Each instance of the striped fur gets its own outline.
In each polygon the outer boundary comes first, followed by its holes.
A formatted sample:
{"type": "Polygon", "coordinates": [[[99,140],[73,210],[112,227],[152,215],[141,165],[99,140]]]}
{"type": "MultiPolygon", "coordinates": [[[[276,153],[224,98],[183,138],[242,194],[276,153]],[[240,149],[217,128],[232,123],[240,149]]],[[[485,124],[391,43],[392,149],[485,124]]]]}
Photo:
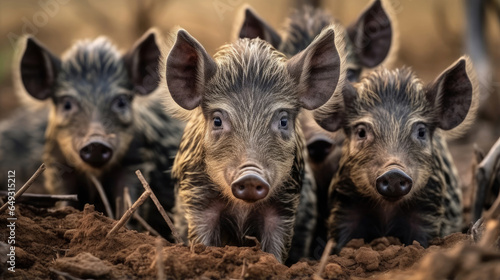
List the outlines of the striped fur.
{"type": "MultiPolygon", "coordinates": [[[[292,12],[285,22],[280,43],[274,46],[290,57],[305,49],[324,28],[332,24],[336,25],[338,32],[342,35],[343,53],[345,54],[346,80],[352,82],[357,81],[365,70],[373,66],[368,67],[362,63],[359,53],[359,49],[371,47],[366,45],[358,46],[353,42],[355,31],[364,33],[365,24],[360,20],[367,14],[376,14],[378,10],[377,4],[382,5],[383,14],[378,14],[374,24],[369,22],[370,28],[381,25],[389,25],[392,36],[387,40],[390,48],[386,56],[381,64],[390,64],[397,51],[397,35],[396,20],[389,1],[372,1],[356,21],[347,27],[343,27],[332,15],[323,9],[304,6],[292,12]]],[[[316,189],[317,201],[316,209],[318,218],[314,235],[310,237],[313,241],[310,250],[311,257],[319,259],[327,240],[326,220],[328,216],[328,205],[327,198],[328,188],[332,178],[338,168],[344,136],[341,132],[328,132],[318,126],[309,112],[303,111],[299,117],[305,136],[308,153],[306,159],[306,164],[310,166],[317,185],[316,189]]],[[[266,33],[273,32],[268,24],[262,21],[261,25],[268,29],[266,33]]],[[[250,7],[244,7],[245,14],[254,13],[250,7]]],[[[243,23],[252,25],[256,20],[243,23]]],[[[243,31],[246,25],[239,25],[243,31]]],[[[251,32],[243,32],[243,34],[251,34],[251,32]]],[[[312,220],[305,218],[306,222],[312,220]]]]}
{"type": "MultiPolygon", "coordinates": [[[[94,40],[83,40],[76,43],[63,55],[61,60],[54,58],[55,79],[48,100],[42,102],[47,110],[42,119],[43,127],[47,127],[44,138],[37,140],[43,143],[43,160],[47,166],[44,176],[46,190],[51,193],[77,193],[79,200],[77,207],[82,207],[87,203],[95,204],[97,210],[104,211],[103,205],[94,185],[89,178],[90,174],[95,176],[102,184],[113,209],[117,197],[123,197],[123,188],[128,186],[133,202],[144,191],[134,172],[139,168],[166,210],[170,211],[174,204],[174,184],[169,174],[183,130],[183,124],[167,115],[162,104],[162,94],[158,91],[147,94],[139,94],[132,78],[134,74],[127,63],[129,53],[122,55],[106,37],[100,37],[94,40]],[[94,167],[81,160],[80,149],[98,134],[98,141],[106,141],[113,150],[112,159],[101,167],[94,167]],[[71,105],[69,110],[64,108],[68,101],[71,105]],[[122,107],[116,107],[121,99],[122,107]]],[[[167,237],[170,231],[157,211],[156,207],[150,201],[141,206],[141,215],[155,228],[167,237]]],[[[161,39],[156,31],[150,31],[143,37],[156,40],[155,45],[161,39]]],[[[18,88],[25,90],[22,81],[17,79],[18,88]]]]}
{"type": "MultiPolygon", "coordinates": [[[[346,136],[342,151],[339,169],[330,186],[329,195],[331,210],[328,222],[330,236],[337,241],[337,251],[352,238],[363,238],[368,241],[381,236],[389,235],[399,237],[404,244],[411,244],[414,239],[426,247],[431,238],[444,236],[461,230],[462,201],[457,172],[447,148],[444,130],[439,127],[441,104],[431,96],[439,82],[427,87],[407,68],[393,70],[379,69],[371,73],[354,86],[347,86],[343,94],[343,100],[333,100],[315,113],[315,119],[325,126],[326,115],[336,111],[343,111],[341,127],[346,136]],[[412,178],[413,185],[409,193],[396,202],[387,202],[377,191],[375,184],[377,178],[392,166],[397,166],[412,178]],[[357,132],[361,124],[366,130],[366,140],[358,140],[357,132]],[[418,125],[426,127],[425,138],[416,138],[418,125]]],[[[469,59],[465,57],[453,65],[454,69],[465,64],[459,71],[466,74],[468,81],[456,80],[455,83],[463,83],[461,91],[466,89],[472,100],[467,115],[460,125],[453,129],[463,129],[474,120],[477,99],[476,80],[469,73],[471,65],[469,59]]],[[[447,73],[447,69],[439,79],[447,73]]]]}
{"type": "Polygon", "coordinates": [[[294,123],[300,106],[296,93],[296,84],[287,73],[283,56],[262,40],[241,40],[233,44],[222,47],[215,56],[218,69],[216,76],[207,82],[201,106],[190,112],[190,119],[186,127],[173,168],[173,176],[178,180],[175,224],[190,242],[215,246],[232,245],[251,245],[252,241],[244,236],[256,236],[262,244],[262,249],[275,255],[281,261],[286,260],[290,247],[304,169],[302,153],[303,147],[301,129],[294,123]],[[271,186],[269,195],[262,201],[247,203],[233,197],[226,178],[234,168],[249,160],[266,167],[265,172],[271,186]],[[210,130],[213,111],[224,111],[232,126],[230,135],[212,136],[210,130]],[[287,110],[293,131],[287,136],[281,136],[270,130],[269,125],[274,124],[277,112],[287,110]]]}

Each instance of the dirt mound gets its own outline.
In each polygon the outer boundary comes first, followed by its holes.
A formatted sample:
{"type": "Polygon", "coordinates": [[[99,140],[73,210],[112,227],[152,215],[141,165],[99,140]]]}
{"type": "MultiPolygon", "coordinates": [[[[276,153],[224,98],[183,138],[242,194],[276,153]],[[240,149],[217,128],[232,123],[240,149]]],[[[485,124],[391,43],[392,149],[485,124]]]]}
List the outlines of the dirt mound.
{"type": "MultiPolygon", "coordinates": [[[[16,246],[16,263],[15,272],[4,272],[4,279],[49,279],[57,276],[102,279],[148,279],[157,277],[157,239],[147,234],[121,228],[114,236],[104,238],[113,225],[114,221],[95,211],[93,207],[88,205],[83,211],[67,208],[55,210],[18,205],[15,234],[16,246]]],[[[426,250],[416,242],[409,246],[402,246],[398,240],[393,238],[379,238],[366,245],[362,240],[353,240],[337,255],[330,256],[323,276],[328,278],[343,279],[376,277],[386,279],[413,279],[414,270],[432,272],[424,267],[430,264],[444,265],[452,263],[459,266],[459,262],[450,261],[459,250],[470,252],[472,242],[466,234],[454,234],[442,239],[435,239],[426,250]]],[[[257,247],[209,247],[199,244],[190,247],[172,244],[163,239],[161,249],[162,262],[165,274],[168,279],[183,279],[187,278],[208,279],[230,278],[237,279],[287,279],[311,277],[318,269],[318,261],[302,261],[289,268],[281,264],[271,255],[263,252],[257,247]]],[[[474,264],[483,276],[499,275],[500,259],[498,251],[488,252],[480,252],[480,259],[476,258],[474,264]]],[[[11,231],[6,227],[0,227],[0,240],[6,240],[11,231]]],[[[8,246],[0,246],[0,251],[8,250],[8,246]]],[[[1,214],[0,219],[5,220],[7,214],[1,214]]],[[[3,257],[8,252],[0,252],[3,257]]],[[[428,274],[426,279],[435,274],[428,274]]]]}

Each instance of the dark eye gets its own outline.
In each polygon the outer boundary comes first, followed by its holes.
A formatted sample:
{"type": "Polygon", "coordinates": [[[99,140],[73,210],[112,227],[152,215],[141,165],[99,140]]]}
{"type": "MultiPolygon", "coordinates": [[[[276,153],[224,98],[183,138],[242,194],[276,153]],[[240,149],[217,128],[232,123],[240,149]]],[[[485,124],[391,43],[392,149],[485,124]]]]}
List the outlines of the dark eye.
{"type": "Polygon", "coordinates": [[[73,110],[77,107],[77,103],[76,102],[73,98],[66,96],[67,97],[62,97],[59,101],[59,105],[63,112],[69,112],[73,110]]]}
{"type": "Polygon", "coordinates": [[[66,111],[68,111],[72,109],[72,104],[70,100],[65,100],[63,104],[63,109],[66,111]]]}
{"type": "Polygon", "coordinates": [[[427,133],[427,129],[425,125],[421,124],[420,123],[417,127],[417,138],[421,140],[425,140],[426,138],[427,133]]]}
{"type": "Polygon", "coordinates": [[[355,130],[355,132],[357,139],[361,140],[365,140],[367,138],[367,134],[366,127],[363,125],[358,125],[355,130]]]}
{"type": "Polygon", "coordinates": [[[113,102],[113,108],[119,110],[123,110],[129,106],[130,101],[128,97],[123,95],[122,96],[118,96],[113,102]]]}
{"type": "Polygon", "coordinates": [[[349,82],[353,82],[358,80],[361,70],[362,69],[347,69],[346,74],[346,78],[349,82]]]}
{"type": "Polygon", "coordinates": [[[280,120],[280,128],[282,129],[286,129],[288,126],[288,121],[287,117],[282,117],[280,120]]]}
{"type": "Polygon", "coordinates": [[[214,125],[214,127],[221,127],[222,125],[222,121],[220,117],[214,117],[213,121],[214,125]]]}

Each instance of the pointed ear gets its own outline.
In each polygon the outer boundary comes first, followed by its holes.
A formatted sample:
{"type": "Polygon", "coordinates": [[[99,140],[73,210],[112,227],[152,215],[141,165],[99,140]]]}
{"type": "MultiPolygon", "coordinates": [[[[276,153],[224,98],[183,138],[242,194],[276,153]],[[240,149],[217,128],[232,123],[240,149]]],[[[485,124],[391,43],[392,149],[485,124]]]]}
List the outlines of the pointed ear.
{"type": "Polygon", "coordinates": [[[353,106],[356,101],[357,95],[356,89],[349,83],[344,83],[342,89],[339,91],[334,93],[334,95],[325,105],[318,109],[314,111],[313,115],[316,122],[324,129],[328,131],[334,132],[340,129],[344,124],[346,120],[346,112],[353,106]]]}
{"type": "Polygon", "coordinates": [[[191,35],[184,30],[178,30],[177,37],[175,43],[167,57],[166,68],[166,79],[168,88],[173,99],[176,103],[187,110],[191,110],[197,107],[201,101],[205,84],[216,72],[217,67],[215,63],[199,42],[194,39],[191,35]]]}
{"type": "Polygon", "coordinates": [[[251,8],[247,6],[243,9],[244,15],[244,19],[239,32],[239,38],[248,38],[252,39],[257,37],[262,39],[270,43],[274,48],[278,48],[282,40],[279,34],[268,24],[255,13],[251,8]]]}
{"type": "Polygon", "coordinates": [[[299,98],[303,107],[310,110],[318,108],[326,102],[332,95],[339,84],[342,84],[344,75],[345,69],[342,57],[338,50],[343,48],[343,41],[339,39],[337,30],[332,26],[324,29],[306,49],[291,58],[287,63],[287,68],[291,76],[298,82],[299,88],[299,98]]]}
{"type": "Polygon", "coordinates": [[[438,127],[444,130],[450,130],[456,127],[464,121],[471,107],[474,98],[478,98],[474,94],[474,87],[470,78],[467,72],[467,68],[471,66],[465,57],[463,57],[443,72],[430,87],[427,92],[427,99],[433,103],[437,114],[437,119],[438,127]]]}
{"type": "Polygon", "coordinates": [[[387,56],[391,47],[393,33],[391,20],[387,12],[382,5],[381,0],[375,0],[361,15],[356,22],[347,29],[349,37],[354,45],[354,49],[362,64],[364,67],[372,68],[380,64],[387,56]]]}
{"type": "Polygon", "coordinates": [[[54,87],[61,64],[60,60],[55,56],[36,40],[30,36],[25,38],[25,48],[20,61],[20,76],[24,87],[29,94],[35,98],[40,100],[44,100],[52,96],[54,87]]]}
{"type": "Polygon", "coordinates": [[[159,61],[161,56],[159,45],[160,35],[156,30],[150,29],[135,43],[131,50],[124,55],[125,66],[127,70],[134,87],[134,92],[141,95],[146,95],[154,91],[158,86],[160,80],[160,76],[158,72],[159,61]]]}

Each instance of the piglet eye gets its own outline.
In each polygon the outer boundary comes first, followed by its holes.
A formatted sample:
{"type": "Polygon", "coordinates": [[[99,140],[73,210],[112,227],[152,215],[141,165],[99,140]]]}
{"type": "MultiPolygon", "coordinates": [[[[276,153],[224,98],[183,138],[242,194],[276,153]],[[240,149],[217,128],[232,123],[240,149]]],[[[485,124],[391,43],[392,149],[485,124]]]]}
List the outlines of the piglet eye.
{"type": "Polygon", "coordinates": [[[358,125],[355,129],[355,134],[358,140],[365,140],[367,137],[367,131],[365,125],[358,125]]]}
{"type": "Polygon", "coordinates": [[[222,121],[220,117],[214,117],[213,121],[214,125],[214,127],[221,127],[222,125],[222,121]]]}
{"type": "Polygon", "coordinates": [[[358,132],[358,137],[362,139],[366,138],[366,133],[365,129],[360,129],[358,132]]]}
{"type": "Polygon", "coordinates": [[[427,129],[425,125],[421,124],[420,123],[417,127],[417,138],[421,140],[425,140],[426,138],[427,133],[427,129]]]}
{"type": "Polygon", "coordinates": [[[72,105],[71,101],[67,100],[65,100],[63,104],[63,109],[66,111],[68,111],[72,109],[72,105]]]}
{"type": "Polygon", "coordinates": [[[112,105],[114,110],[117,111],[121,111],[125,109],[129,106],[130,102],[130,100],[127,96],[123,95],[121,95],[114,99],[112,105]]]}
{"type": "Polygon", "coordinates": [[[286,129],[288,125],[288,119],[286,117],[282,117],[280,120],[280,128],[282,129],[286,129]]]}
{"type": "Polygon", "coordinates": [[[59,106],[63,112],[70,112],[77,108],[77,104],[75,100],[71,97],[67,96],[60,98],[58,102],[59,106]]]}

